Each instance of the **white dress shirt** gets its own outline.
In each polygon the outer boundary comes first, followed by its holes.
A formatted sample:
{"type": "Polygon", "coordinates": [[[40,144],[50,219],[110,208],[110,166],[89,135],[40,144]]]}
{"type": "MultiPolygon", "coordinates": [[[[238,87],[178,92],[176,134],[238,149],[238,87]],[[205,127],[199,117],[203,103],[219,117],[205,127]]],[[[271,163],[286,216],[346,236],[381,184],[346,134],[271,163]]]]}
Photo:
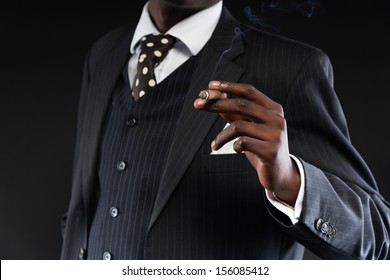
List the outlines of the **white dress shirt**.
{"type": "MultiPolygon", "coordinates": [[[[219,20],[222,10],[222,0],[216,4],[193,15],[183,20],[175,25],[165,33],[177,38],[177,41],[173,47],[168,53],[164,60],[155,67],[155,77],[158,84],[168,76],[191,57],[197,55],[202,49],[210,38],[219,20]]],[[[130,85],[133,85],[134,79],[136,74],[138,58],[140,51],[140,47],[139,42],[142,37],[149,34],[160,33],[151,20],[148,10],[148,2],[144,7],[130,46],[130,52],[132,55],[129,61],[128,69],[130,85]]]]}
{"type": "MultiPolygon", "coordinates": [[[[155,69],[155,75],[157,84],[161,82],[191,57],[197,55],[202,49],[210,38],[220,18],[222,12],[223,0],[212,6],[197,13],[183,20],[175,25],[165,33],[178,39],[163,61],[159,63],[155,69]]],[[[148,2],[144,7],[130,46],[131,57],[128,64],[128,73],[131,86],[134,81],[137,69],[138,58],[140,51],[140,39],[146,35],[156,33],[160,33],[151,20],[148,8],[148,2]]],[[[301,178],[301,183],[298,197],[293,209],[287,207],[275,200],[271,193],[266,190],[266,197],[274,207],[289,217],[293,224],[297,223],[301,214],[305,183],[305,176],[302,163],[295,157],[290,155],[297,165],[301,178]]]]}

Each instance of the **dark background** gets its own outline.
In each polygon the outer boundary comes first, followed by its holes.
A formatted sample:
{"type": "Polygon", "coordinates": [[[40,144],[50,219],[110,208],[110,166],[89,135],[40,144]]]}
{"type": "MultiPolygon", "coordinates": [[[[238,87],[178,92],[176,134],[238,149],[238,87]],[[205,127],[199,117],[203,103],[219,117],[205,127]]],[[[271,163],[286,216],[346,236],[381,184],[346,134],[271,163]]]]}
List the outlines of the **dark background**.
{"type": "MultiPolygon", "coordinates": [[[[18,3],[3,6],[0,12],[0,134],[0,259],[58,259],[61,245],[60,218],[67,208],[70,195],[71,175],[76,123],[76,114],[83,61],[87,51],[96,39],[117,26],[127,23],[136,23],[144,1],[132,0],[101,5],[95,4],[87,8],[68,6],[61,4],[41,6],[18,3]]],[[[370,167],[384,196],[390,201],[389,137],[390,77],[390,20],[389,11],[384,8],[385,1],[322,1],[323,5],[312,17],[306,17],[297,11],[277,13],[269,10],[261,15],[260,1],[248,1],[224,0],[235,16],[245,21],[244,6],[249,4],[254,14],[262,17],[268,25],[267,29],[318,47],[328,54],[333,64],[335,77],[335,87],[344,109],[349,125],[352,141],[370,167]]],[[[307,253],[306,258],[315,258],[311,253],[307,253]]]]}

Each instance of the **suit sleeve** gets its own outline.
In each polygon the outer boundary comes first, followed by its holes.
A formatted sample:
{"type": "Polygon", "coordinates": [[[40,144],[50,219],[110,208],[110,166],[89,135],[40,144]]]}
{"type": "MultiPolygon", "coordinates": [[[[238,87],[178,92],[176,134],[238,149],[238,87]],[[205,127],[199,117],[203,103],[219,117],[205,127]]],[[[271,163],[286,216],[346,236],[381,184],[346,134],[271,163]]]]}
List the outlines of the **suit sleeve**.
{"type": "Polygon", "coordinates": [[[293,226],[283,222],[271,207],[267,207],[271,213],[296,240],[321,258],[330,259],[386,259],[389,253],[390,211],[390,206],[379,193],[376,183],[368,167],[352,145],[349,137],[347,125],[341,106],[333,89],[333,77],[331,64],[327,56],[320,51],[316,51],[304,62],[292,84],[288,98],[284,107],[289,137],[290,153],[298,157],[303,164],[306,184],[301,216],[298,223],[293,226]]]}
{"type": "MultiPolygon", "coordinates": [[[[73,187],[72,192],[72,196],[75,196],[75,194],[78,194],[77,189],[74,188],[80,184],[75,183],[80,181],[79,176],[80,178],[80,145],[83,131],[86,96],[85,92],[86,92],[89,86],[90,79],[89,74],[90,76],[89,69],[89,61],[90,53],[88,53],[85,58],[83,70],[82,81],[78,106],[78,112],[77,114],[78,118],[76,132],[75,149],[73,162],[72,185],[73,187]]],[[[68,217],[68,213],[65,213],[62,218],[61,223],[61,230],[63,239],[65,239],[67,219],[68,217]]],[[[75,201],[75,198],[72,200],[70,201],[75,201]]]]}

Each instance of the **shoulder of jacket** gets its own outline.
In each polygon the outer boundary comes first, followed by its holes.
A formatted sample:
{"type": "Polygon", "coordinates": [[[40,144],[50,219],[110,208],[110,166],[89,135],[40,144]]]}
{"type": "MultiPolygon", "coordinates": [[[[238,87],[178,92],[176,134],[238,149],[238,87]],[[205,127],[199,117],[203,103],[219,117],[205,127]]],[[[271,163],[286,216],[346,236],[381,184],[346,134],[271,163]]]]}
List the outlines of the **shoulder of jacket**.
{"type": "Polygon", "coordinates": [[[277,52],[281,49],[288,50],[295,52],[299,55],[300,53],[303,57],[307,57],[313,55],[317,55],[321,56],[325,53],[319,48],[299,40],[293,39],[285,35],[275,33],[257,28],[252,26],[246,25],[242,25],[241,30],[243,31],[244,39],[246,34],[247,34],[249,45],[255,46],[254,41],[260,44],[267,45],[272,48],[277,52]]]}
{"type": "Polygon", "coordinates": [[[133,34],[133,29],[130,25],[126,25],[117,28],[107,33],[98,39],[93,45],[91,49],[91,55],[103,53],[111,50],[116,47],[115,46],[119,44],[125,40],[129,40],[129,44],[130,46],[130,41],[133,34]]]}

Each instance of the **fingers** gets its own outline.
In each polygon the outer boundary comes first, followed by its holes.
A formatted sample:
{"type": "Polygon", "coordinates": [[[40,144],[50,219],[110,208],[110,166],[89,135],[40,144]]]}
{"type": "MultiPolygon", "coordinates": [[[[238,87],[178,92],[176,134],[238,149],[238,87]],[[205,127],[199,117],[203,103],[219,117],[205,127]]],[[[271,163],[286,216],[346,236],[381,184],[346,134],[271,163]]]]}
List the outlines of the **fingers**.
{"type": "Polygon", "coordinates": [[[286,121],[284,117],[282,106],[269,98],[251,85],[234,83],[223,81],[210,81],[208,92],[226,93],[224,97],[218,98],[211,100],[197,99],[194,103],[194,107],[199,110],[203,110],[218,113],[232,125],[220,132],[212,144],[212,149],[217,150],[227,143],[239,137],[239,140],[234,143],[234,149],[238,152],[245,151],[252,152],[260,158],[265,159],[271,159],[272,150],[285,140],[282,139],[287,133],[286,121]],[[228,98],[225,96],[233,96],[233,98],[228,98]]]}
{"type": "Polygon", "coordinates": [[[254,103],[262,106],[269,110],[270,110],[277,114],[283,115],[283,111],[282,107],[260,91],[251,85],[247,84],[238,83],[234,83],[226,81],[211,81],[209,84],[209,88],[213,90],[217,90],[241,98],[248,100],[254,103]]]}
{"type": "Polygon", "coordinates": [[[236,138],[244,135],[249,137],[256,138],[263,141],[267,139],[267,134],[262,133],[264,130],[264,125],[260,124],[252,123],[244,121],[235,121],[219,133],[215,139],[212,144],[212,149],[217,150],[227,143],[236,138]]]}
{"type": "Polygon", "coordinates": [[[212,143],[211,146],[213,150],[218,150],[227,143],[234,139],[239,138],[239,140],[235,142],[233,147],[235,151],[239,153],[244,151],[248,151],[252,152],[256,154],[264,154],[269,155],[272,154],[272,150],[279,145],[282,141],[283,133],[280,133],[281,129],[271,126],[270,128],[267,124],[262,124],[252,123],[244,121],[237,121],[232,123],[226,128],[219,133],[212,143]],[[264,153],[264,147],[268,147],[266,152],[264,153]]]}
{"type": "Polygon", "coordinates": [[[260,123],[267,122],[275,117],[284,118],[280,113],[276,114],[275,112],[268,109],[262,106],[248,100],[244,98],[230,98],[216,101],[208,101],[201,99],[196,99],[194,105],[196,109],[228,115],[239,115],[249,120],[260,123]]]}
{"type": "MultiPolygon", "coordinates": [[[[236,141],[235,141],[233,145],[233,149],[238,153],[246,152],[250,152],[254,154],[260,154],[258,153],[264,154],[264,151],[268,150],[267,151],[269,154],[269,148],[266,142],[262,141],[261,140],[246,136],[242,137],[238,137],[240,138],[236,141]]],[[[264,155],[263,158],[265,157],[264,155]]]]}
{"type": "Polygon", "coordinates": [[[271,99],[252,86],[247,84],[234,83],[223,81],[211,81],[209,84],[210,89],[204,92],[214,92],[223,93],[223,97],[210,100],[206,100],[201,98],[195,99],[194,106],[197,110],[201,110],[218,113],[224,116],[239,115],[243,119],[259,123],[266,122],[276,117],[284,118],[284,115],[282,106],[271,99]],[[232,96],[232,98],[226,98],[226,96],[232,96]]]}
{"type": "Polygon", "coordinates": [[[299,173],[292,167],[292,163],[289,155],[289,150],[286,119],[285,120],[282,106],[268,97],[252,86],[247,84],[232,83],[225,81],[211,81],[209,84],[209,89],[204,92],[207,95],[195,100],[194,105],[196,109],[218,113],[231,124],[219,133],[211,145],[212,150],[217,150],[227,143],[237,138],[233,145],[233,149],[238,153],[244,152],[250,162],[257,172],[261,185],[268,189],[277,192],[279,196],[283,191],[285,195],[283,198],[294,203],[299,189],[300,179],[299,173]]]}
{"type": "Polygon", "coordinates": [[[222,113],[219,115],[229,123],[232,123],[236,121],[243,120],[241,121],[253,122],[253,120],[247,117],[235,114],[224,114],[222,113]]]}

